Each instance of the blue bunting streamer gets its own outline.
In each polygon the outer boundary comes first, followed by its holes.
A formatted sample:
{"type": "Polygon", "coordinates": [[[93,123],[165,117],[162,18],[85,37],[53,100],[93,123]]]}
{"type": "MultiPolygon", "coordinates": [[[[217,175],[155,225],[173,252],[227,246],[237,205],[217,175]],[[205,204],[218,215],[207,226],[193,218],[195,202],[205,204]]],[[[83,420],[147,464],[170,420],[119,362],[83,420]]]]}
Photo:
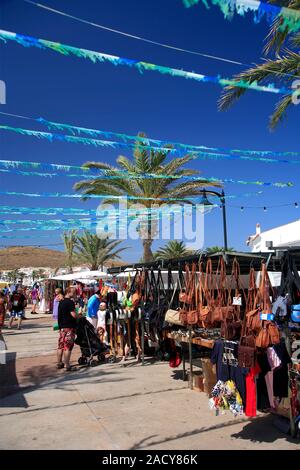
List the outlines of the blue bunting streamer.
{"type": "Polygon", "coordinates": [[[4,30],[0,30],[0,37],[5,43],[9,40],[14,41],[25,47],[36,47],[42,49],[50,49],[64,55],[73,55],[77,57],[91,60],[93,63],[100,62],[108,62],[116,66],[123,65],[137,68],[142,73],[146,71],[154,71],[164,75],[168,75],[174,77],[179,77],[204,83],[208,82],[218,84],[222,87],[230,85],[240,88],[245,88],[263,92],[268,92],[278,94],[291,94],[292,90],[284,87],[277,88],[274,83],[270,83],[266,86],[259,85],[257,81],[251,82],[247,82],[242,80],[238,81],[218,76],[211,77],[206,75],[149,63],[141,61],[118,57],[98,52],[66,45],[56,42],[35,38],[4,30]]]}
{"type": "MultiPolygon", "coordinates": [[[[256,0],[211,0],[212,5],[218,5],[222,12],[226,20],[231,20],[236,12],[239,16],[245,16],[246,13],[251,12],[253,13],[253,20],[255,24],[260,23],[264,17],[270,25],[273,23],[275,19],[279,17],[281,21],[278,28],[283,31],[287,28],[291,32],[297,32],[300,28],[300,11],[291,8],[281,7],[276,5],[258,1],[256,0]]],[[[209,0],[183,0],[184,5],[188,7],[194,6],[202,2],[208,10],[209,8],[209,0]]]]}
{"type": "MultiPolygon", "coordinates": [[[[9,131],[20,134],[47,140],[51,142],[55,140],[64,141],[64,142],[104,147],[116,148],[119,146],[134,146],[134,144],[112,142],[108,141],[57,134],[43,132],[1,125],[0,130],[9,131]]],[[[222,159],[232,160],[259,161],[265,163],[286,163],[297,164],[299,161],[283,159],[278,160],[267,157],[255,157],[251,156],[257,151],[246,150],[247,155],[243,156],[239,155],[237,150],[233,150],[231,154],[199,151],[191,152],[191,158],[205,160],[209,159],[218,160],[224,160],[222,159]]],[[[159,150],[169,152],[169,150],[161,147],[159,150]]],[[[295,154],[297,152],[285,152],[285,154],[295,154]]],[[[270,151],[264,151],[261,153],[267,155],[270,151]]],[[[170,152],[176,151],[174,148],[170,152]]],[[[158,150],[158,148],[154,149],[158,150]]]]}
{"type": "MultiPolygon", "coordinates": [[[[187,176],[165,175],[147,174],[141,175],[131,174],[127,172],[123,172],[119,175],[108,175],[104,172],[99,170],[99,173],[93,175],[79,174],[74,174],[68,173],[64,174],[56,173],[44,173],[32,171],[30,172],[22,171],[15,168],[5,169],[0,169],[0,173],[11,173],[23,176],[29,176],[50,177],[65,176],[73,178],[78,178],[93,179],[98,178],[111,180],[128,179],[134,180],[157,179],[183,179],[188,181],[209,182],[222,184],[223,183],[240,184],[247,185],[247,184],[272,187],[283,188],[294,186],[292,182],[273,182],[255,181],[235,180],[231,178],[220,179],[215,177],[207,177],[187,176]]],[[[27,165],[30,162],[26,162],[27,165]]],[[[1,160],[0,165],[1,167],[1,160]]]]}

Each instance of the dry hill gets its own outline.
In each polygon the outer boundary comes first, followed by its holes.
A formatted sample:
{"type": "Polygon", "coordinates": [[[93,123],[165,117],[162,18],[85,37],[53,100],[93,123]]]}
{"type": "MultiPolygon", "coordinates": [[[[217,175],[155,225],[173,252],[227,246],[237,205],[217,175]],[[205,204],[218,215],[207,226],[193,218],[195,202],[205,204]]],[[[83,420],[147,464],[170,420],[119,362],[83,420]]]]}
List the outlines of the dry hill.
{"type": "Polygon", "coordinates": [[[40,248],[27,246],[25,247],[10,247],[0,250],[0,270],[10,270],[29,267],[46,267],[55,268],[64,266],[65,262],[65,254],[61,251],[40,248]]]}

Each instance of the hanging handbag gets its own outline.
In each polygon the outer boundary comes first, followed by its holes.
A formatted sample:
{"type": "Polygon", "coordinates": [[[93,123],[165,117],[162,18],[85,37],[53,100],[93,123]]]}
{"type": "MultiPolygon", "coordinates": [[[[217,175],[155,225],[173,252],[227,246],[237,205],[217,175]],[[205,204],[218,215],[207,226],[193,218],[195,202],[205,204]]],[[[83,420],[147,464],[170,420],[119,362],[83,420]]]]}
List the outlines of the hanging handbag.
{"type": "Polygon", "coordinates": [[[213,322],[215,326],[219,326],[223,320],[227,319],[231,319],[233,316],[233,306],[229,304],[229,295],[228,288],[226,285],[226,267],[225,262],[223,256],[220,256],[216,273],[215,277],[217,296],[213,310],[212,315],[213,322]]]}
{"type": "Polygon", "coordinates": [[[278,328],[277,325],[271,322],[268,325],[268,329],[270,340],[270,344],[272,345],[281,343],[280,342],[280,333],[278,328]]]}
{"type": "Polygon", "coordinates": [[[198,306],[198,289],[196,289],[196,265],[197,264],[193,263],[192,268],[192,273],[191,271],[189,290],[191,301],[187,315],[187,324],[192,326],[198,324],[199,319],[198,306]]]}
{"type": "Polygon", "coordinates": [[[255,342],[256,347],[265,349],[265,348],[269,347],[271,343],[269,330],[268,326],[268,322],[264,321],[263,320],[263,324],[258,334],[256,337],[255,342]]]}
{"type": "Polygon", "coordinates": [[[212,325],[212,321],[213,297],[211,289],[212,285],[212,262],[210,258],[206,265],[206,270],[204,284],[203,281],[204,274],[203,269],[203,264],[201,261],[199,264],[199,281],[198,285],[199,291],[199,304],[198,308],[199,312],[199,325],[206,329],[212,325]]]}
{"type": "Polygon", "coordinates": [[[179,310],[177,310],[170,308],[172,306],[177,289],[178,283],[178,281],[176,281],[174,288],[173,294],[171,300],[169,304],[169,307],[165,315],[165,321],[171,324],[180,325],[178,326],[183,326],[183,325],[180,319],[180,314],[179,310]]]}
{"type": "Polygon", "coordinates": [[[248,368],[254,367],[256,363],[256,351],[255,338],[247,329],[247,320],[246,315],[244,318],[240,342],[238,348],[238,363],[239,367],[248,368]]]}

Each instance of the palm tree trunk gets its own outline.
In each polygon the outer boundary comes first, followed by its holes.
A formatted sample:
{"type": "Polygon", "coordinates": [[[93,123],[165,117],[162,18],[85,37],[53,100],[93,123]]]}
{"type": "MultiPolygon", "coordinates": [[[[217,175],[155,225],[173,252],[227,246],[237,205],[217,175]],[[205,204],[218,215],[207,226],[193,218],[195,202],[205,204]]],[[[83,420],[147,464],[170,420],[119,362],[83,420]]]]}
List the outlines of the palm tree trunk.
{"type": "Polygon", "coordinates": [[[153,260],[154,259],[153,254],[151,247],[153,242],[153,240],[149,239],[144,239],[143,242],[143,261],[145,262],[149,262],[153,260]]]}

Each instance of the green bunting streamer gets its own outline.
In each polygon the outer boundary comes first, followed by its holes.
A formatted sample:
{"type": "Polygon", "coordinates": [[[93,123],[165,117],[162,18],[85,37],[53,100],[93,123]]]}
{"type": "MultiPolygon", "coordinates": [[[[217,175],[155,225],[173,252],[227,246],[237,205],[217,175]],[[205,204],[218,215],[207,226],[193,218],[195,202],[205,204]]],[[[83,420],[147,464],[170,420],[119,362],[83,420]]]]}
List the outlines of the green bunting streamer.
{"type": "MultiPolygon", "coordinates": [[[[293,33],[299,31],[300,27],[300,11],[290,8],[283,7],[268,3],[252,0],[211,0],[211,3],[218,6],[221,10],[225,19],[230,20],[232,19],[235,13],[241,16],[245,16],[246,13],[251,12],[253,15],[253,20],[255,24],[259,23],[264,17],[270,25],[272,24],[276,18],[280,18],[280,21],[278,25],[280,31],[284,31],[288,28],[288,31],[293,33]]],[[[210,9],[209,0],[183,0],[184,5],[188,8],[196,5],[202,2],[207,9],[210,9]]]]}
{"type": "MultiPolygon", "coordinates": [[[[0,173],[11,173],[24,176],[52,177],[65,176],[73,178],[80,178],[93,179],[97,178],[114,180],[115,179],[129,179],[134,180],[157,179],[168,179],[173,180],[183,179],[189,181],[207,182],[208,181],[214,183],[224,183],[241,184],[245,185],[249,184],[254,185],[282,188],[290,187],[294,186],[292,182],[275,182],[253,181],[238,180],[225,178],[221,180],[221,179],[214,177],[205,177],[173,175],[165,175],[147,174],[141,175],[131,174],[127,172],[123,172],[119,175],[109,175],[105,174],[105,171],[97,170],[100,172],[95,175],[63,173],[44,173],[33,171],[22,171],[17,169],[12,164],[13,168],[5,169],[0,169],[0,173]]],[[[23,162],[11,162],[16,163],[21,167],[23,162]]],[[[26,166],[28,167],[30,162],[25,162],[26,166]]],[[[0,167],[3,161],[0,160],[0,167]]],[[[5,166],[7,161],[5,161],[5,166]]]]}
{"type": "MultiPolygon", "coordinates": [[[[119,146],[134,146],[134,144],[111,142],[102,140],[78,137],[59,134],[48,133],[2,125],[0,125],[0,130],[14,132],[20,134],[47,140],[52,143],[55,140],[70,143],[98,146],[106,148],[116,148],[119,146]]],[[[234,154],[238,151],[233,149],[232,154],[218,153],[199,151],[191,152],[191,159],[214,160],[233,160],[258,161],[265,163],[287,163],[296,164],[300,161],[288,160],[279,159],[281,160],[272,159],[269,157],[255,157],[251,156],[251,151],[245,151],[249,155],[242,155],[234,154]]],[[[159,150],[169,152],[168,150],[161,148],[159,150]]],[[[170,151],[173,152],[174,148],[170,151]]],[[[294,152],[288,152],[292,154],[294,152]]],[[[158,148],[154,149],[158,150],[158,148]]]]}
{"type": "Polygon", "coordinates": [[[93,63],[100,62],[108,62],[116,66],[120,65],[124,66],[137,68],[141,74],[146,71],[154,71],[164,75],[168,75],[174,77],[179,77],[191,80],[195,80],[202,83],[214,83],[224,87],[230,85],[239,88],[245,88],[263,92],[267,92],[277,94],[291,94],[293,90],[283,87],[277,88],[273,82],[265,86],[259,85],[257,81],[249,82],[241,80],[237,81],[219,76],[211,76],[168,67],[131,59],[123,58],[85,49],[75,47],[55,42],[22,35],[20,34],[3,30],[0,30],[0,37],[5,43],[9,40],[14,41],[25,47],[36,47],[42,49],[49,49],[64,55],[72,55],[77,57],[91,60],[93,63]]]}

